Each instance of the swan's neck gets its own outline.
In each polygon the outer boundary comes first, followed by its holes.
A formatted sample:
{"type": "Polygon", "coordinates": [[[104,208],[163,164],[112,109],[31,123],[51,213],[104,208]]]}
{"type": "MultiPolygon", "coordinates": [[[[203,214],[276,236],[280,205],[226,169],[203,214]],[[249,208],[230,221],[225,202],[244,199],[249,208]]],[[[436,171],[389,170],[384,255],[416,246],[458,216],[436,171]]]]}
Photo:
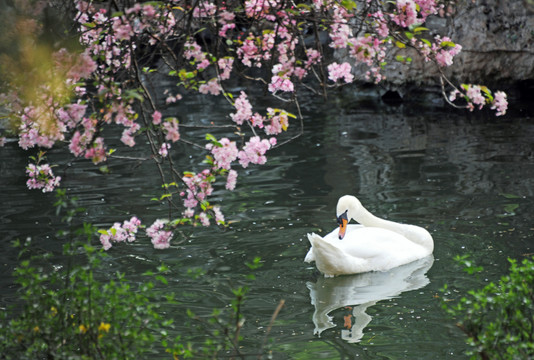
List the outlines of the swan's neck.
{"type": "Polygon", "coordinates": [[[369,227],[376,227],[386,229],[397,233],[403,236],[409,240],[428,249],[431,253],[433,250],[433,240],[429,232],[425,229],[418,226],[398,223],[380,218],[374,215],[364,208],[362,206],[359,212],[356,213],[355,220],[364,226],[369,227]]]}

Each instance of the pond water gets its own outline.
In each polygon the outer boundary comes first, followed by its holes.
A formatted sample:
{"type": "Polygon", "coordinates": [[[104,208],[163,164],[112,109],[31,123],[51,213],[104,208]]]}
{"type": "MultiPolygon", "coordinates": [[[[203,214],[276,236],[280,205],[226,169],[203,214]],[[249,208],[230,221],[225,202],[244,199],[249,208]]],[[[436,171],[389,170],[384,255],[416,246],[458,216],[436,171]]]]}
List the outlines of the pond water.
{"type": "MultiPolygon", "coordinates": [[[[244,283],[243,275],[250,273],[244,263],[260,255],[263,266],[254,272],[256,276],[245,304],[244,351],[254,352],[254,347],[263,340],[273,312],[281,299],[286,301],[269,335],[273,359],[466,359],[464,336],[440,308],[440,289],[447,283],[457,295],[497,279],[507,271],[507,257],[521,259],[534,253],[534,226],[531,220],[534,207],[534,124],[529,111],[519,106],[503,119],[487,114],[472,114],[404,105],[390,106],[374,101],[366,102],[339,92],[325,102],[314,103],[311,99],[302,105],[305,121],[304,135],[290,143],[271,151],[267,165],[241,170],[237,191],[230,193],[220,190],[215,197],[221,199],[226,217],[234,223],[225,231],[215,228],[186,229],[175,236],[172,248],[163,251],[153,250],[147,238],[140,238],[135,244],[114,246],[108,253],[112,256],[102,272],[119,270],[132,280],[142,279],[140,274],[163,262],[170,267],[168,288],[176,293],[180,304],[166,310],[166,316],[174,318],[180,332],[187,333],[185,308],[200,314],[228,306],[232,298],[231,287],[244,283]],[[309,246],[306,236],[308,232],[327,233],[335,227],[335,204],[343,194],[356,194],[367,209],[381,217],[426,227],[435,238],[434,256],[387,272],[325,279],[313,266],[302,262],[309,246]],[[469,254],[485,270],[477,276],[469,276],[453,261],[454,255],[469,254]],[[193,269],[202,275],[193,280],[186,269],[193,269]]],[[[153,164],[114,159],[109,163],[110,175],[101,175],[96,167],[84,161],[69,163],[62,149],[53,149],[46,155],[61,165],[57,171],[70,195],[77,196],[87,211],[84,220],[104,229],[135,214],[146,224],[166,215],[166,209],[150,201],[157,191],[159,179],[153,164]]],[[[4,274],[11,273],[16,263],[16,252],[9,245],[13,239],[31,237],[37,249],[59,250],[61,245],[54,237],[59,221],[52,206],[53,195],[26,191],[24,171],[28,155],[9,142],[0,152],[1,185],[0,206],[1,266],[4,274]]],[[[182,119],[200,119],[206,123],[224,116],[222,104],[189,98],[184,108],[168,109],[180,113],[187,112],[182,119]]],[[[0,280],[2,307],[16,302],[15,289],[8,275],[0,280]]],[[[201,159],[184,155],[185,149],[175,147],[175,156],[183,165],[196,166],[201,159]]],[[[198,134],[192,131],[183,135],[193,137],[198,134]]]]}

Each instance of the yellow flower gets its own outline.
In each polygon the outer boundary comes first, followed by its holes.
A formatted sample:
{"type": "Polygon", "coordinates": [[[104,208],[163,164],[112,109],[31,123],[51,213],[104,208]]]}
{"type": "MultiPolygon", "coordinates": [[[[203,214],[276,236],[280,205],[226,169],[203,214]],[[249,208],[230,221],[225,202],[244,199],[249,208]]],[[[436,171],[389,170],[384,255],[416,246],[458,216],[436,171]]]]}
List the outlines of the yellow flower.
{"type": "Polygon", "coordinates": [[[88,330],[86,326],[82,324],[80,326],[79,324],[79,329],[80,333],[85,334],[87,331],[88,330]]]}
{"type": "Polygon", "coordinates": [[[34,332],[39,332],[39,330],[40,330],[38,326],[35,326],[33,329],[34,332]]]}
{"type": "Polygon", "coordinates": [[[51,312],[51,316],[54,317],[57,313],[58,311],[56,307],[52,306],[50,310],[51,312]]]}
{"type": "Polygon", "coordinates": [[[100,332],[105,331],[105,332],[109,332],[110,326],[110,324],[108,323],[101,322],[101,323],[98,328],[99,333],[100,332]]]}

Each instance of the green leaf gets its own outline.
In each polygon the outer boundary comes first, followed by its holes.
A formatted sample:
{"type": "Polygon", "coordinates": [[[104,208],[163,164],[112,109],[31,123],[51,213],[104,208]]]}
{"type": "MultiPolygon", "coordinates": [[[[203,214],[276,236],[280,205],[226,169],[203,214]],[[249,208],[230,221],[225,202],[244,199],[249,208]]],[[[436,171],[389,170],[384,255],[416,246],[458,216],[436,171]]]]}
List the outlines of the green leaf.
{"type": "Polygon", "coordinates": [[[356,2],[352,0],[342,0],[341,4],[346,10],[351,11],[357,7],[356,2]]]}
{"type": "Polygon", "coordinates": [[[504,197],[508,199],[517,199],[522,197],[519,196],[514,194],[506,193],[500,193],[499,195],[504,197]]]}
{"type": "Polygon", "coordinates": [[[454,47],[457,45],[454,42],[450,41],[442,41],[440,44],[441,46],[446,47],[454,47]]]}
{"type": "Polygon", "coordinates": [[[405,48],[406,46],[405,44],[399,41],[396,41],[395,43],[398,48],[405,48]]]}
{"type": "Polygon", "coordinates": [[[416,34],[421,32],[424,31],[429,31],[429,29],[425,27],[418,27],[413,30],[416,34]]]}
{"type": "Polygon", "coordinates": [[[161,201],[162,200],[166,198],[167,198],[171,197],[172,199],[172,194],[163,194],[160,198],[159,200],[161,201]]]}
{"type": "Polygon", "coordinates": [[[164,276],[160,275],[156,275],[155,278],[162,283],[166,285],[168,285],[168,282],[164,276]]]}
{"type": "Polygon", "coordinates": [[[430,41],[426,39],[425,40],[424,38],[420,40],[428,46],[431,47],[432,45],[430,41]]]}
{"type": "Polygon", "coordinates": [[[506,204],[504,207],[505,212],[510,213],[514,213],[514,212],[519,206],[519,204],[506,204]]]}

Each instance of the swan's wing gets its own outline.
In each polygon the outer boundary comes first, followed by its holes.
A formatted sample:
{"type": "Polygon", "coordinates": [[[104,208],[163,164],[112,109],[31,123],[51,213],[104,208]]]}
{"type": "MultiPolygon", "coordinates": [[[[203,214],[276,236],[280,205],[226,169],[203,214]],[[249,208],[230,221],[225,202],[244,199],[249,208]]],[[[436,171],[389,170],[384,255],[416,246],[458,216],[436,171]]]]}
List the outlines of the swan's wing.
{"type": "Polygon", "coordinates": [[[313,250],[313,245],[309,250],[305,257],[304,262],[310,263],[314,261],[315,261],[315,256],[313,250]]]}
{"type": "Polygon", "coordinates": [[[335,245],[344,251],[348,255],[355,257],[364,259],[391,258],[398,258],[407,256],[408,254],[415,255],[419,250],[419,246],[410,241],[403,236],[395,232],[386,229],[370,227],[362,227],[349,232],[343,240],[339,240],[335,245]]]}
{"type": "MultiPolygon", "coordinates": [[[[305,257],[304,262],[310,263],[315,261],[315,257],[313,244],[309,237],[313,236],[320,236],[314,233],[312,234],[308,234],[308,238],[311,246],[305,257]]],[[[339,241],[338,235],[339,233],[339,228],[336,228],[324,237],[323,239],[327,241],[339,241]]],[[[350,236],[350,233],[354,231],[363,227],[363,225],[357,224],[349,224],[347,229],[346,236],[350,236]]]]}
{"type": "MultiPolygon", "coordinates": [[[[323,237],[323,239],[328,240],[338,240],[339,242],[339,227],[336,227],[335,229],[323,237]]],[[[363,228],[364,228],[364,226],[360,224],[349,224],[346,231],[345,238],[350,235],[353,231],[363,228]]]]}

